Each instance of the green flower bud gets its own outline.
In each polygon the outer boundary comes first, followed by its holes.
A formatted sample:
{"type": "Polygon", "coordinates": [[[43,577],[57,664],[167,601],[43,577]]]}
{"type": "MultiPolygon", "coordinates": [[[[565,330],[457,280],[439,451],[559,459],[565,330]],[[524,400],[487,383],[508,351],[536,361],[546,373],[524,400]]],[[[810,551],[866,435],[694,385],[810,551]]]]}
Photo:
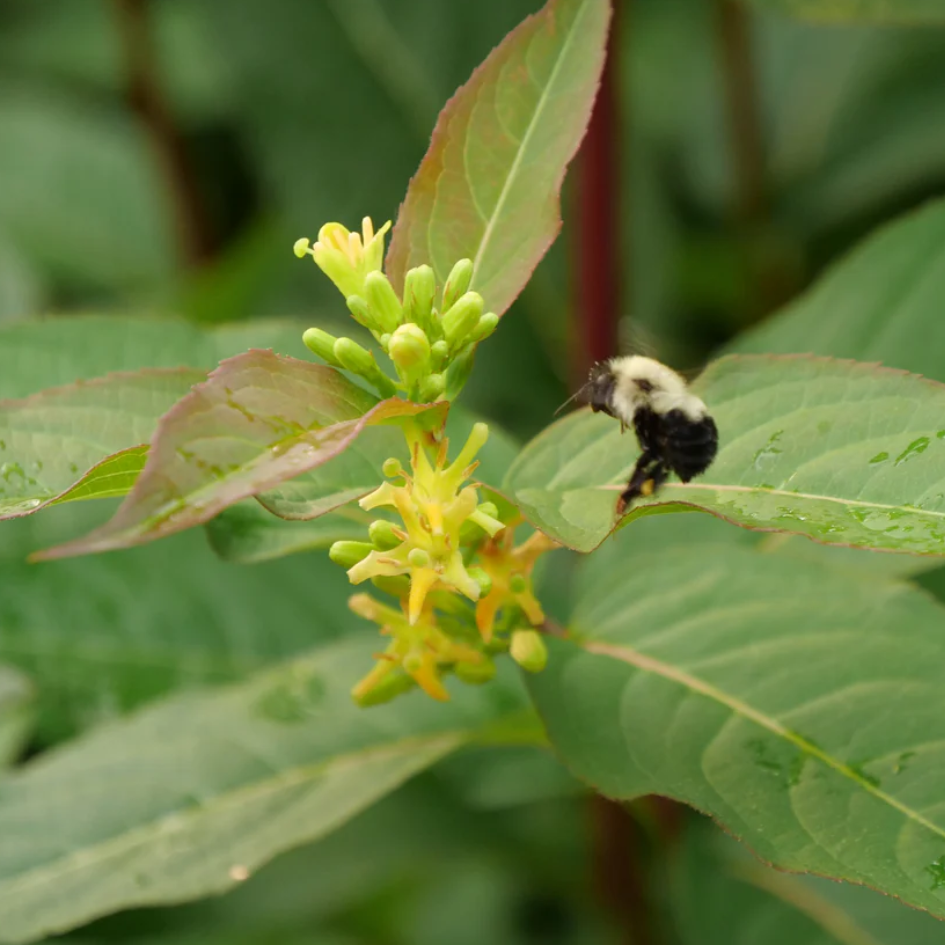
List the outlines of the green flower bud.
{"type": "Polygon", "coordinates": [[[481,316],[477,324],[470,333],[469,337],[472,342],[479,342],[490,336],[495,330],[499,322],[499,316],[492,311],[481,316]]]}
{"type": "Polygon", "coordinates": [[[387,520],[380,519],[373,522],[369,528],[369,535],[374,548],[381,551],[391,550],[400,544],[401,540],[395,532],[394,526],[387,520]]]}
{"type": "Polygon", "coordinates": [[[363,297],[356,295],[351,295],[346,300],[346,304],[350,312],[356,321],[373,332],[377,332],[380,327],[368,303],[363,297]]]}
{"type": "Polygon", "coordinates": [[[526,671],[534,673],[540,672],[547,664],[548,654],[546,645],[540,633],[532,629],[521,629],[513,632],[511,639],[510,652],[513,659],[526,671]]]}
{"type": "Polygon", "coordinates": [[[404,598],[409,594],[410,586],[410,578],[406,575],[398,575],[394,576],[376,576],[371,578],[371,582],[377,589],[394,597],[400,599],[404,598]]]}
{"type": "Polygon", "coordinates": [[[433,369],[437,371],[441,370],[445,363],[449,355],[449,344],[444,340],[438,340],[431,347],[431,358],[433,369]]]}
{"type": "Polygon", "coordinates": [[[408,561],[411,566],[415,568],[427,568],[430,564],[430,555],[424,550],[420,548],[413,548],[408,555],[408,561]]]}
{"type": "Polygon", "coordinates": [[[431,336],[435,330],[435,320],[433,316],[433,305],[436,287],[435,276],[431,266],[422,265],[407,272],[404,285],[403,313],[405,322],[417,324],[431,336]]]}
{"type": "Polygon", "coordinates": [[[446,375],[441,373],[430,374],[430,375],[421,381],[419,388],[419,401],[422,403],[428,403],[433,402],[441,398],[444,394],[446,382],[446,375]]]}
{"type": "Polygon", "coordinates": [[[454,674],[462,681],[468,684],[477,685],[486,683],[493,679],[496,673],[496,668],[494,662],[484,655],[482,660],[477,663],[465,662],[457,662],[453,667],[454,674]]]}
{"type": "Polygon", "coordinates": [[[447,279],[443,292],[441,311],[445,312],[452,307],[457,300],[466,293],[469,287],[473,273],[473,262],[469,259],[461,259],[453,267],[447,279]]]}
{"type": "Polygon", "coordinates": [[[450,345],[451,350],[455,350],[462,346],[467,340],[467,336],[478,323],[483,313],[483,299],[477,292],[467,292],[452,305],[442,316],[442,325],[445,336],[450,345]]]}
{"type": "Polygon", "coordinates": [[[413,381],[428,373],[430,364],[430,345],[426,334],[418,325],[409,323],[399,326],[391,337],[388,348],[389,355],[401,374],[407,379],[413,381]]]}
{"type": "Polygon", "coordinates": [[[492,588],[492,579],[485,570],[479,567],[471,567],[466,570],[469,575],[480,587],[480,599],[489,594],[492,588]]]}
{"type": "Polygon", "coordinates": [[[303,335],[303,342],[311,351],[327,363],[335,367],[342,367],[334,353],[334,346],[337,340],[334,336],[318,328],[313,327],[306,330],[303,335]]]}
{"type": "Polygon", "coordinates": [[[456,398],[467,381],[473,367],[475,356],[475,345],[469,345],[456,356],[447,370],[446,399],[451,400],[456,398]]]}
{"type": "Polygon", "coordinates": [[[403,469],[401,462],[396,457],[389,457],[382,463],[382,471],[385,477],[392,478],[402,475],[403,469]]]}
{"type": "Polygon", "coordinates": [[[509,584],[509,590],[515,594],[521,594],[528,590],[528,583],[524,576],[520,574],[514,574],[510,577],[509,584]]]}
{"type": "Polygon", "coordinates": [[[383,398],[395,395],[396,389],[393,383],[380,369],[376,363],[373,354],[352,340],[344,337],[336,339],[333,349],[334,356],[338,363],[346,369],[361,376],[374,385],[383,398]]]}
{"type": "Polygon", "coordinates": [[[394,669],[380,680],[365,691],[359,691],[359,687],[355,687],[352,695],[356,703],[362,707],[374,706],[388,702],[415,687],[415,683],[413,679],[400,669],[394,669]]]}
{"type": "Polygon", "coordinates": [[[371,552],[375,550],[372,544],[365,542],[343,540],[334,542],[329,549],[329,558],[335,563],[343,567],[347,570],[364,560],[371,552]]]}
{"type": "Polygon", "coordinates": [[[390,342],[392,337],[391,333],[385,333],[379,338],[379,342],[383,350],[386,352],[388,351],[390,342]]]}
{"type": "Polygon", "coordinates": [[[394,290],[386,276],[380,271],[369,272],[364,281],[365,291],[375,320],[381,331],[386,332],[393,332],[401,323],[403,319],[403,313],[401,304],[394,290]]]}

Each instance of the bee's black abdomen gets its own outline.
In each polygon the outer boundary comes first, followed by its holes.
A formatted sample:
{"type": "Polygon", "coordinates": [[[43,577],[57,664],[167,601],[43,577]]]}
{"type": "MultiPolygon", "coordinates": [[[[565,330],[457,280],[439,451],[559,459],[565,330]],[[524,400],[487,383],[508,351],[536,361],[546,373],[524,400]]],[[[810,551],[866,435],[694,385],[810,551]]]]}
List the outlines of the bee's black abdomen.
{"type": "Polygon", "coordinates": [[[716,455],[718,447],[718,432],[714,420],[708,415],[694,421],[678,410],[672,410],[660,418],[661,434],[661,452],[667,462],[682,482],[686,482],[705,471],[712,463],[716,455]]]}

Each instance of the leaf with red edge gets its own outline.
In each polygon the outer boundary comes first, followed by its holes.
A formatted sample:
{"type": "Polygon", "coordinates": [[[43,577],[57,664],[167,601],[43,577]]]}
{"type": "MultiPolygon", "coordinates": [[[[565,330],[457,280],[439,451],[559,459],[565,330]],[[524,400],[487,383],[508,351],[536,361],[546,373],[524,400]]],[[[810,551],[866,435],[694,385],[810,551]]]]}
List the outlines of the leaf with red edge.
{"type": "Polygon", "coordinates": [[[24,399],[0,402],[0,519],[19,517],[60,502],[99,497],[127,492],[141,463],[134,454],[120,460],[112,454],[139,449],[150,439],[160,416],[206,376],[204,371],[187,368],[171,369],[146,369],[135,372],[111,374],[94,380],[46,390],[24,399]]]}
{"type": "Polygon", "coordinates": [[[432,409],[397,399],[380,401],[333,369],[257,349],[227,360],[161,419],[151,447],[147,463],[135,486],[109,523],[87,536],[38,554],[41,559],[59,558],[138,545],[208,521],[224,508],[319,466],[347,448],[367,425],[432,409]]]}
{"type": "Polygon", "coordinates": [[[385,270],[399,289],[408,269],[427,262],[433,267],[439,284],[444,284],[451,266],[461,257],[474,260],[472,287],[483,296],[489,309],[502,314],[517,297],[561,228],[559,193],[566,169],[586,132],[604,61],[610,10],[609,0],[550,0],[542,10],[524,21],[504,39],[442,110],[428,151],[410,185],[392,237],[385,270]]]}

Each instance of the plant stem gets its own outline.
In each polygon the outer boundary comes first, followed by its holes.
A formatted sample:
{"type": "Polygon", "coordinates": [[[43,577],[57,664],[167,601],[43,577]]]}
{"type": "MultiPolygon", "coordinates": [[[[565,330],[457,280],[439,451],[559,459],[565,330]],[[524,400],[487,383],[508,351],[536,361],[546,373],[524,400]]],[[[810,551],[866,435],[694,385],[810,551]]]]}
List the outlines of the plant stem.
{"type": "Polygon", "coordinates": [[[591,364],[617,354],[618,328],[622,302],[620,260],[626,256],[620,229],[620,116],[617,86],[619,64],[620,28],[628,3],[616,3],[605,67],[589,126],[576,162],[576,230],[574,268],[576,287],[576,355],[571,366],[574,382],[582,382],[591,364]]]}
{"type": "Polygon", "coordinates": [[[125,63],[127,94],[130,106],[139,117],[145,129],[172,202],[180,256],[186,266],[198,266],[212,256],[213,248],[209,223],[200,191],[187,154],[182,135],[176,126],[161,87],[148,16],[148,0],[113,0],[125,63]]]}

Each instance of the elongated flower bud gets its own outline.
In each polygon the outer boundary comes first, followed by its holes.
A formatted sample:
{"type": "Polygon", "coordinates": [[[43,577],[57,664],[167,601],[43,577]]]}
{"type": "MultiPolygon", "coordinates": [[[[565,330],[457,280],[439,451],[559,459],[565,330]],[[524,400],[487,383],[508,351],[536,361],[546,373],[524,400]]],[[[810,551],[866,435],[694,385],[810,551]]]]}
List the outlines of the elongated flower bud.
{"type": "Polygon", "coordinates": [[[333,543],[329,549],[329,559],[348,570],[368,556],[374,549],[372,544],[365,542],[343,540],[333,543]]]}
{"type": "Polygon", "coordinates": [[[469,259],[461,259],[453,267],[447,279],[443,292],[441,310],[445,312],[462,296],[466,293],[469,287],[473,273],[473,262],[469,259]]]}
{"type": "Polygon", "coordinates": [[[477,324],[471,331],[469,335],[469,340],[473,342],[479,342],[490,336],[495,330],[499,322],[499,316],[494,313],[490,312],[481,316],[477,324]]]}
{"type": "Polygon", "coordinates": [[[430,403],[439,400],[443,395],[445,391],[446,379],[445,375],[441,373],[430,374],[430,375],[421,381],[418,392],[420,403],[430,403]]]}
{"type": "Polygon", "coordinates": [[[388,347],[389,355],[403,377],[412,381],[428,373],[430,365],[430,343],[425,333],[418,325],[408,323],[397,328],[392,335],[388,347]]]}
{"type": "Polygon", "coordinates": [[[403,313],[401,304],[394,290],[386,276],[380,271],[369,272],[364,281],[365,293],[374,318],[381,332],[394,332],[403,320],[403,313]]]}
{"type": "Polygon", "coordinates": [[[436,287],[434,272],[430,266],[423,265],[408,271],[405,278],[403,306],[404,322],[417,324],[431,337],[438,334],[433,315],[433,305],[436,287]]]}
{"type": "Polygon", "coordinates": [[[452,350],[457,350],[467,340],[467,336],[478,323],[483,313],[483,301],[481,296],[474,292],[467,292],[447,311],[442,315],[442,325],[445,336],[452,350]]]}
{"type": "Polygon", "coordinates": [[[459,679],[468,684],[477,685],[483,684],[492,680],[496,673],[495,663],[483,653],[481,660],[475,663],[465,661],[457,662],[453,668],[453,672],[459,679]]]}
{"type": "Polygon", "coordinates": [[[546,667],[548,656],[547,647],[540,633],[534,630],[527,630],[521,629],[513,632],[511,639],[510,652],[513,659],[526,671],[534,673],[539,672],[546,667]]]}
{"type": "Polygon", "coordinates": [[[346,300],[346,304],[354,319],[360,324],[375,333],[379,333],[381,328],[368,303],[363,297],[356,295],[351,295],[346,300]]]}
{"type": "Polygon", "coordinates": [[[303,342],[311,351],[327,363],[335,367],[341,367],[341,364],[334,354],[334,346],[337,340],[334,336],[318,328],[313,327],[306,330],[303,335],[303,342]]]}
{"type": "Polygon", "coordinates": [[[369,535],[372,543],[375,549],[383,551],[392,549],[399,545],[403,539],[396,534],[395,527],[388,521],[381,519],[373,521],[369,528],[369,535]]]}
{"type": "Polygon", "coordinates": [[[373,354],[352,340],[343,337],[336,340],[333,350],[334,356],[343,368],[363,377],[373,385],[383,397],[393,396],[396,391],[394,384],[380,369],[376,363],[373,354]]]}

